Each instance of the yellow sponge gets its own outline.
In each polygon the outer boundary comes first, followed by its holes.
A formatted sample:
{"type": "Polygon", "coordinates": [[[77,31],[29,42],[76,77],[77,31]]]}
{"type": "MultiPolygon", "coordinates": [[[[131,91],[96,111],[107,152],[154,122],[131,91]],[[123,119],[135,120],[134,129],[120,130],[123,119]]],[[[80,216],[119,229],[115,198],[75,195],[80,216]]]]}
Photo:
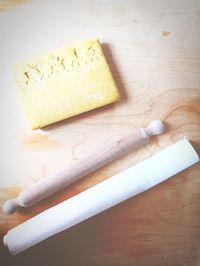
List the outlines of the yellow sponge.
{"type": "Polygon", "coordinates": [[[120,96],[103,53],[101,46],[98,39],[80,42],[82,43],[69,47],[65,47],[48,54],[41,56],[30,62],[17,64],[14,68],[14,78],[18,86],[23,108],[29,123],[32,129],[37,129],[72,116],[76,115],[119,100],[120,96]]]}

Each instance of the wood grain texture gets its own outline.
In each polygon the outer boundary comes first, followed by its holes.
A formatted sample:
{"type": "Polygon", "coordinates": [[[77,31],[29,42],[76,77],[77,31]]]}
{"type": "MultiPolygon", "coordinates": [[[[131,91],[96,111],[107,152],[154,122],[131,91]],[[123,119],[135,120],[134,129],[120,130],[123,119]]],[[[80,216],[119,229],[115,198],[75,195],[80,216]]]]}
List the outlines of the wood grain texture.
{"type": "MultiPolygon", "coordinates": [[[[142,148],[130,153],[81,180],[32,208],[20,212],[11,216],[0,214],[0,231],[2,236],[9,229],[48,208],[76,194],[146,158],[184,136],[190,139],[198,151],[200,150],[200,3],[196,0],[188,1],[184,0],[164,1],[151,0],[85,1],[63,1],[34,1],[0,12],[0,29],[1,35],[0,88],[1,114],[0,148],[1,152],[0,205],[8,198],[15,196],[25,187],[88,155],[114,138],[130,133],[133,127],[146,126],[152,119],[163,119],[169,129],[164,135],[154,138],[142,148]],[[36,55],[83,39],[99,37],[102,43],[105,54],[121,93],[123,99],[118,103],[98,109],[64,121],[32,133],[26,125],[10,75],[10,69],[13,63],[32,58],[36,55]]],[[[200,182],[199,178],[200,164],[193,167],[162,184],[62,233],[15,257],[11,257],[3,247],[0,249],[5,265],[76,265],[171,266],[198,266],[200,262],[200,182]]]]}

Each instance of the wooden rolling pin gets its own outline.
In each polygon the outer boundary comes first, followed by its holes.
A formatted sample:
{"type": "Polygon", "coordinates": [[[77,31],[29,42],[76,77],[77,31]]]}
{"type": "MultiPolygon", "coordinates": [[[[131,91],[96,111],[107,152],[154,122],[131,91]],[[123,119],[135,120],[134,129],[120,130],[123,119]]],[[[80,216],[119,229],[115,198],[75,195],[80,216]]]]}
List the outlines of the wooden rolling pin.
{"type": "Polygon", "coordinates": [[[144,128],[135,128],[130,135],[126,136],[115,141],[109,144],[94,154],[85,159],[79,161],[71,166],[66,168],[59,172],[34,184],[34,185],[22,191],[17,198],[8,200],[4,203],[3,208],[3,212],[7,214],[11,214],[21,207],[27,207],[31,206],[61,189],[101,167],[118,158],[126,153],[132,149],[135,149],[142,145],[146,143],[152,135],[157,135],[163,133],[165,129],[164,124],[159,120],[155,120],[150,123],[148,127],[144,128]]]}

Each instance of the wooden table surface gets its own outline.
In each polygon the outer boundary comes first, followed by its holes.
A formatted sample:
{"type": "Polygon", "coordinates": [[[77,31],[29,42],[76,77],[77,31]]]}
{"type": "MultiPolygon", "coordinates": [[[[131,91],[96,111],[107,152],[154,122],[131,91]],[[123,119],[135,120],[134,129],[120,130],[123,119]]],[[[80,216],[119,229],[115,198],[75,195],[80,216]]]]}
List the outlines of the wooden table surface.
{"type": "MultiPolygon", "coordinates": [[[[167,125],[167,132],[161,136],[152,139],[148,144],[101,169],[33,207],[10,216],[4,215],[0,210],[0,232],[1,236],[13,227],[46,209],[76,194],[148,157],[185,136],[189,138],[197,149],[200,149],[200,2],[196,0],[126,0],[108,1],[104,0],[54,1],[12,1],[0,0],[0,86],[1,122],[0,141],[1,171],[0,186],[0,204],[11,197],[17,196],[22,189],[66,166],[84,158],[116,136],[128,134],[134,127],[147,125],[152,119],[162,119],[167,125]],[[27,127],[10,72],[12,64],[78,41],[98,36],[103,44],[104,51],[122,96],[121,101],[50,126],[42,130],[32,131],[27,127]]],[[[154,188],[45,241],[13,258],[3,246],[1,238],[0,258],[4,265],[30,265],[109,266],[196,266],[200,265],[200,163],[154,188]]]]}

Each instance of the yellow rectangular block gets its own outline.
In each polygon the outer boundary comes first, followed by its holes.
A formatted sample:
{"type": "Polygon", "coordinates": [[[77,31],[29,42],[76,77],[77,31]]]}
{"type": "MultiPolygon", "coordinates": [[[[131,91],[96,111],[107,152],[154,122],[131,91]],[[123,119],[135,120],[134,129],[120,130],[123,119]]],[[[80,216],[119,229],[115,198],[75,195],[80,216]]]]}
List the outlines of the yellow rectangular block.
{"type": "Polygon", "coordinates": [[[120,96],[105,58],[99,41],[96,39],[82,42],[76,45],[69,47],[65,47],[48,54],[41,56],[30,62],[17,64],[14,68],[14,78],[18,86],[24,112],[32,129],[38,129],[53,123],[76,115],[119,100],[120,96]]]}

